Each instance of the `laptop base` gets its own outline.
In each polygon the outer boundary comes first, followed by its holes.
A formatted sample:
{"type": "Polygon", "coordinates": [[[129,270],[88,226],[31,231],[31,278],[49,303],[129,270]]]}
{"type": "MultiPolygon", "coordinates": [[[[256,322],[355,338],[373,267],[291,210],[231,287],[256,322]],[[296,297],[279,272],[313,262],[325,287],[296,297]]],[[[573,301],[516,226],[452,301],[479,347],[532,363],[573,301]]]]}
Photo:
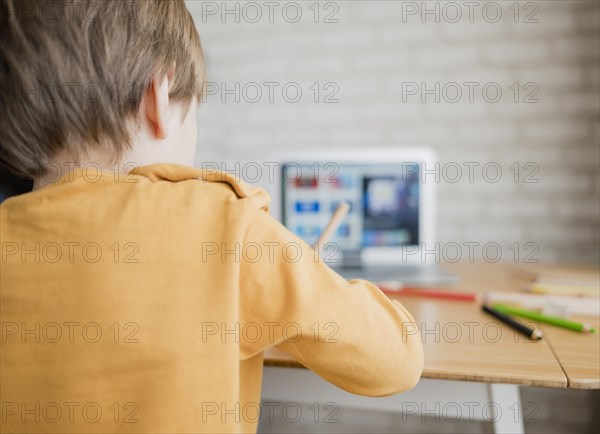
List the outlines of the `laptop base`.
{"type": "Polygon", "coordinates": [[[409,264],[402,264],[400,265],[377,265],[355,266],[344,266],[332,267],[334,270],[348,280],[353,279],[362,279],[375,282],[390,281],[397,281],[407,286],[449,285],[458,282],[458,277],[452,274],[439,265],[435,264],[430,265],[424,264],[413,265],[409,264]]]}

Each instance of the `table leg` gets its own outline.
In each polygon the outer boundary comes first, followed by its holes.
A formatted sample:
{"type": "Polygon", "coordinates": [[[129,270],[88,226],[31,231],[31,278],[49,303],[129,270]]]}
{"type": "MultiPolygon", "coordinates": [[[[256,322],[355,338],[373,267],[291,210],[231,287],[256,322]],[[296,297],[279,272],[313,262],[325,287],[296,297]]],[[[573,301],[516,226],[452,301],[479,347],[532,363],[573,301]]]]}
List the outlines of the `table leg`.
{"type": "Polygon", "coordinates": [[[490,420],[494,423],[494,430],[496,434],[524,434],[523,413],[521,403],[519,386],[512,384],[488,384],[490,420]]]}

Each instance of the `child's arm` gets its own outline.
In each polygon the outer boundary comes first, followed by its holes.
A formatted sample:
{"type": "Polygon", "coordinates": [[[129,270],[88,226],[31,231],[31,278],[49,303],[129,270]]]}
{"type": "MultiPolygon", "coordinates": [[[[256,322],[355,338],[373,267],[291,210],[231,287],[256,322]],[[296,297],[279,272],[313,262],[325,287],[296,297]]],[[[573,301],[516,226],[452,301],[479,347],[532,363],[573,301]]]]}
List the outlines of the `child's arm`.
{"type": "Polygon", "coordinates": [[[420,334],[412,316],[399,302],[392,302],[373,284],[360,280],[347,281],[327,267],[310,247],[261,210],[257,214],[248,231],[244,244],[257,243],[262,254],[259,259],[254,258],[254,254],[242,255],[240,307],[241,326],[252,332],[252,339],[241,338],[242,358],[246,358],[275,345],[294,356],[297,360],[327,380],[350,392],[370,396],[382,396],[401,392],[412,388],[420,377],[423,365],[423,352],[420,334]],[[261,337],[257,340],[253,328],[260,325],[261,337]]]}

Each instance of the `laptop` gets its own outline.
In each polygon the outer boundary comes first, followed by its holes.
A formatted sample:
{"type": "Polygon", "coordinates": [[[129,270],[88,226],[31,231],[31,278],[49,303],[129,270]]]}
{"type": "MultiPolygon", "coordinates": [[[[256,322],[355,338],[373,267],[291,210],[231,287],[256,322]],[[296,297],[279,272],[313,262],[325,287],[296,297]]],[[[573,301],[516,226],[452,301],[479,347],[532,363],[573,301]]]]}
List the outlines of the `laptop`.
{"type": "Polygon", "coordinates": [[[440,257],[434,253],[436,249],[435,226],[435,176],[425,176],[424,170],[433,170],[435,166],[435,154],[429,147],[412,148],[375,148],[293,153],[278,156],[273,209],[278,212],[283,224],[310,245],[314,243],[342,200],[350,205],[350,210],[328,243],[322,246],[321,258],[346,279],[359,278],[377,282],[392,281],[412,286],[452,284],[457,278],[439,265],[440,257]]]}

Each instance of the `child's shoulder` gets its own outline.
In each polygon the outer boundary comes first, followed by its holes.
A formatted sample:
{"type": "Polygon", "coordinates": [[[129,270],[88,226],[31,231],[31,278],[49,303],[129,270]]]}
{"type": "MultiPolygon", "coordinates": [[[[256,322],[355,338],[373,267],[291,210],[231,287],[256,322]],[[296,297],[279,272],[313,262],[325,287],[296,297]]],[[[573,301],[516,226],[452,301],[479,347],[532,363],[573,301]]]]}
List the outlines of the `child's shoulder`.
{"type": "Polygon", "coordinates": [[[174,196],[182,195],[201,198],[205,200],[233,202],[246,199],[260,208],[268,210],[270,199],[269,195],[261,188],[253,187],[231,174],[218,171],[209,171],[191,167],[173,164],[156,164],[138,167],[131,172],[132,175],[149,179],[151,183],[163,186],[174,196]]]}

